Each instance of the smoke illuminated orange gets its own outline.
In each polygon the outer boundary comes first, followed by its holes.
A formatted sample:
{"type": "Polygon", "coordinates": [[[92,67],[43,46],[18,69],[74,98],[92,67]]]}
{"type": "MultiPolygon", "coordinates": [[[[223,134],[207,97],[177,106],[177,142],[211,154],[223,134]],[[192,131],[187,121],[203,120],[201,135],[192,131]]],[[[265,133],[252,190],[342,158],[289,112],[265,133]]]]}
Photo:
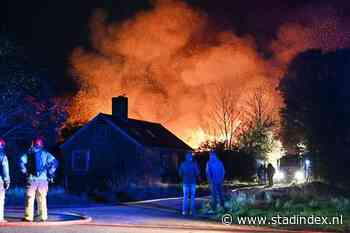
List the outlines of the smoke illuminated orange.
{"type": "MultiPolygon", "coordinates": [[[[214,89],[218,84],[223,85],[237,94],[237,106],[244,106],[244,96],[255,88],[268,83],[271,93],[275,100],[273,104],[277,113],[280,101],[278,95],[274,90],[286,65],[296,54],[309,48],[321,47],[324,45],[318,42],[314,34],[322,32],[324,26],[310,28],[296,24],[286,24],[281,27],[278,37],[270,46],[275,55],[272,59],[266,59],[258,52],[253,37],[240,37],[230,32],[214,32],[208,18],[202,13],[190,7],[181,1],[169,0],[157,0],[151,10],[141,12],[132,18],[120,24],[109,24],[105,22],[105,16],[103,12],[97,11],[91,21],[93,51],[77,47],[71,55],[71,62],[75,75],[81,84],[81,89],[74,98],[73,104],[70,108],[70,121],[87,121],[100,112],[111,113],[111,97],[126,94],[129,98],[129,107],[130,117],[140,119],[160,122],[192,146],[196,147],[206,136],[201,129],[203,122],[207,117],[213,104],[214,89]]],[[[330,34],[338,32],[336,19],[326,30],[335,29],[330,34]]]]}

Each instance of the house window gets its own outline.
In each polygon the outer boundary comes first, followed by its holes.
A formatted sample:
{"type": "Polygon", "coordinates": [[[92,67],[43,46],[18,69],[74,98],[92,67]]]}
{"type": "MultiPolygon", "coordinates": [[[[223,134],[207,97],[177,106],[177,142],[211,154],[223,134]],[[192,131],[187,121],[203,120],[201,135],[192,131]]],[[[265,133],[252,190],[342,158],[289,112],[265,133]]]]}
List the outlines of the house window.
{"type": "Polygon", "coordinates": [[[161,165],[162,173],[168,173],[169,171],[171,158],[169,154],[161,154],[161,165]]]}
{"type": "Polygon", "coordinates": [[[72,153],[72,171],[83,172],[87,172],[89,168],[90,152],[90,150],[74,150],[72,153]]]}
{"type": "Polygon", "coordinates": [[[173,152],[172,156],[174,168],[176,170],[178,170],[179,166],[179,159],[178,154],[174,153],[173,152]]]}
{"type": "Polygon", "coordinates": [[[177,170],[175,170],[174,161],[174,157],[172,153],[165,153],[161,154],[161,170],[160,174],[161,182],[165,183],[169,183],[176,182],[177,176],[177,170]]]}

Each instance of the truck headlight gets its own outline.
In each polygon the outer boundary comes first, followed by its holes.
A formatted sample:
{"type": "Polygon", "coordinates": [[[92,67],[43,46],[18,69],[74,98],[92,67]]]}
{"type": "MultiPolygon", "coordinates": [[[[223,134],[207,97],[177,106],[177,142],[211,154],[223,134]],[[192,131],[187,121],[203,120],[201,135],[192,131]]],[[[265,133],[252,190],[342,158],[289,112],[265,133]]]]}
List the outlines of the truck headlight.
{"type": "Polygon", "coordinates": [[[305,164],[308,168],[310,165],[310,160],[308,159],[305,160],[305,164]]]}
{"type": "Polygon", "coordinates": [[[281,181],[281,180],[285,179],[285,175],[284,172],[280,171],[277,171],[275,175],[275,177],[277,181],[281,181]]]}
{"type": "Polygon", "coordinates": [[[305,177],[304,178],[304,173],[301,171],[296,171],[294,177],[298,182],[299,182],[303,181],[305,177]]]}

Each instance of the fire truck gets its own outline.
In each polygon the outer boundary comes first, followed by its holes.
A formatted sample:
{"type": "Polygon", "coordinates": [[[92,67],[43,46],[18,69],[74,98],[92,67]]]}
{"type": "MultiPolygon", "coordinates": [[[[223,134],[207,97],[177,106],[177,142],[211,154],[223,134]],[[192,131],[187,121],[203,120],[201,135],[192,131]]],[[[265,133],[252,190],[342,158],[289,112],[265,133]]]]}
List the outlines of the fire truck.
{"type": "Polygon", "coordinates": [[[307,156],[295,155],[285,155],[277,161],[277,170],[275,175],[274,178],[278,183],[291,183],[293,182],[298,183],[309,182],[311,179],[311,164],[310,160],[307,156]]]}

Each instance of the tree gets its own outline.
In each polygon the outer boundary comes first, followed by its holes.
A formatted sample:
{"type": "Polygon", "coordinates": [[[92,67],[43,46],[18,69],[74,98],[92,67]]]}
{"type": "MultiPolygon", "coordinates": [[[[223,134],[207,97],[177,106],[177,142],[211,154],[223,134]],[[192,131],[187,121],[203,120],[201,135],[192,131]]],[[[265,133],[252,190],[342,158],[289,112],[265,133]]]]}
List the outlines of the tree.
{"type": "Polygon", "coordinates": [[[214,140],[207,140],[203,142],[199,145],[197,151],[224,151],[225,149],[225,143],[223,142],[218,141],[214,140]]]}
{"type": "MultiPolygon", "coordinates": [[[[33,137],[40,135],[45,137],[46,145],[52,149],[58,141],[59,133],[61,128],[67,117],[67,113],[66,109],[67,101],[61,98],[55,96],[54,89],[51,84],[47,70],[31,62],[26,56],[23,49],[12,39],[8,36],[4,34],[0,34],[0,136],[4,138],[7,142],[6,152],[10,155],[9,158],[10,170],[14,171],[11,175],[15,183],[19,184],[21,181],[17,166],[17,162],[22,152],[27,149],[33,137]]],[[[59,154],[56,155],[59,160],[59,154]]]]}
{"type": "Polygon", "coordinates": [[[317,50],[310,50],[299,55],[293,60],[280,84],[279,88],[284,100],[284,107],[281,112],[282,120],[282,133],[285,143],[289,144],[293,147],[297,147],[298,143],[306,145],[308,151],[313,154],[316,161],[316,171],[319,176],[332,182],[338,181],[350,176],[345,165],[350,163],[349,156],[345,156],[350,152],[349,144],[350,138],[350,97],[349,93],[350,87],[350,49],[344,49],[333,52],[327,53],[317,50]]]}
{"type": "Polygon", "coordinates": [[[256,159],[266,160],[267,154],[272,151],[276,143],[274,132],[275,127],[276,123],[273,118],[273,113],[271,107],[271,100],[267,92],[262,86],[253,91],[250,97],[247,102],[245,112],[245,124],[239,136],[239,148],[249,154],[253,154],[256,159]]]}
{"type": "Polygon", "coordinates": [[[61,126],[67,117],[66,106],[66,102],[62,99],[54,97],[52,88],[49,84],[47,73],[44,69],[38,67],[30,63],[19,46],[7,38],[3,36],[0,40],[0,135],[11,141],[25,140],[29,141],[34,136],[39,134],[45,136],[49,142],[53,142],[57,141],[58,132],[61,126]]]}
{"type": "Polygon", "coordinates": [[[74,134],[84,126],[84,124],[79,122],[66,122],[63,126],[60,131],[60,141],[62,142],[69,138],[70,137],[74,134]]]}
{"type": "Polygon", "coordinates": [[[237,134],[240,123],[239,117],[241,113],[236,109],[237,96],[234,92],[226,87],[222,86],[218,86],[216,90],[216,94],[214,98],[214,102],[212,110],[209,115],[209,123],[206,130],[209,135],[213,135],[214,137],[215,144],[223,142],[225,149],[233,149],[235,145],[235,137],[237,134]]]}

